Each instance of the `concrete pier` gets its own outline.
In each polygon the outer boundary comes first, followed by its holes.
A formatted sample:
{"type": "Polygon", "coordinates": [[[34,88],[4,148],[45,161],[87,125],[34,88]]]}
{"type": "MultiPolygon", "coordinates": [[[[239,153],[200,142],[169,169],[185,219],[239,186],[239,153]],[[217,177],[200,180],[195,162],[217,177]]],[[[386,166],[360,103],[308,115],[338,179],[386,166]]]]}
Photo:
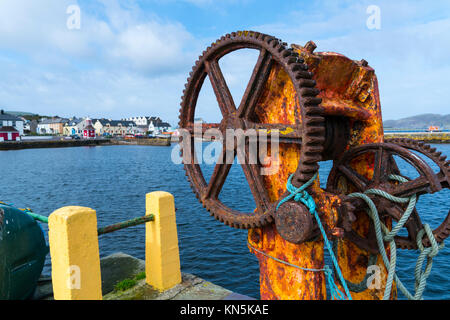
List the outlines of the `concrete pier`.
{"type": "MultiPolygon", "coordinates": [[[[115,290],[116,285],[123,280],[130,279],[145,271],[145,261],[134,257],[121,252],[102,258],[100,262],[101,267],[102,283],[103,300],[254,300],[254,298],[236,293],[200,278],[192,274],[182,273],[182,279],[181,283],[165,291],[161,292],[147,284],[145,278],[137,281],[135,285],[127,290],[121,291],[115,290]]],[[[51,277],[43,277],[39,283],[33,299],[38,300],[53,300],[53,295],[51,277]]]]}
{"type": "Polygon", "coordinates": [[[450,132],[387,132],[383,135],[385,139],[394,138],[409,138],[415,140],[421,141],[429,144],[450,143],[450,132]]]}

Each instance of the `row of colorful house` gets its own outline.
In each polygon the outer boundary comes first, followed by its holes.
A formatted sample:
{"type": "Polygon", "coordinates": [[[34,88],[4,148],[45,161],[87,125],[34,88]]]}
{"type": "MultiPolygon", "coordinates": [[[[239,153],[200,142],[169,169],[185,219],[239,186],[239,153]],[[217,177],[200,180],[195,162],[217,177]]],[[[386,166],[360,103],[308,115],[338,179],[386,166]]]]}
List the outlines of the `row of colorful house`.
{"type": "Polygon", "coordinates": [[[134,135],[145,135],[149,134],[155,136],[172,132],[173,130],[169,123],[163,121],[158,117],[136,117],[118,120],[107,119],[103,118],[98,119],[82,118],[69,118],[71,119],[57,117],[49,118],[43,118],[38,121],[34,120],[30,121],[22,117],[18,117],[0,110],[0,142],[5,141],[14,141],[18,140],[25,134],[55,135],[70,136],[79,136],[85,138],[91,138],[97,136],[123,136],[131,134],[134,135]]]}
{"type": "Polygon", "coordinates": [[[90,125],[94,128],[96,136],[124,136],[129,134],[136,135],[158,135],[169,132],[172,132],[173,130],[170,124],[161,120],[160,118],[154,117],[146,117],[146,122],[141,121],[137,124],[135,121],[123,119],[121,120],[115,120],[102,118],[100,119],[91,119],[87,118],[81,119],[71,119],[65,123],[62,129],[62,134],[68,136],[81,134],[86,126],[90,125]]]}

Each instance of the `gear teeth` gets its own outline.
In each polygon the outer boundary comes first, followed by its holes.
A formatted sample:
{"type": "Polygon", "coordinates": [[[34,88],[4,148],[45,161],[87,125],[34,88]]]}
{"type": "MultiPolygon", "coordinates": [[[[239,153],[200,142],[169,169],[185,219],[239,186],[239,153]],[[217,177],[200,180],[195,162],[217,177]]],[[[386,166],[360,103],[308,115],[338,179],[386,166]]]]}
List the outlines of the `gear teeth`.
{"type": "MultiPolygon", "coordinates": [[[[421,141],[420,142],[409,138],[391,138],[393,139],[388,139],[384,142],[393,143],[405,148],[410,149],[422,154],[427,157],[431,159],[434,163],[438,165],[444,175],[446,175],[447,181],[450,185],[450,161],[446,161],[447,157],[433,147],[421,141]]],[[[442,224],[433,231],[438,242],[444,241],[450,234],[450,224],[444,224],[447,218],[442,224]]],[[[402,238],[396,238],[396,243],[399,248],[404,249],[417,249],[417,244],[411,240],[402,238]]]]}
{"type": "MultiPolygon", "coordinates": [[[[320,90],[316,88],[307,87],[305,88],[300,89],[300,94],[301,92],[302,97],[316,97],[320,92],[320,90]]],[[[306,104],[308,101],[308,105],[314,104],[319,104],[321,103],[321,99],[316,100],[309,98],[304,102],[306,104]],[[314,102],[315,100],[315,103],[314,102]]]]}
{"type": "Polygon", "coordinates": [[[316,81],[311,79],[300,79],[300,81],[299,82],[301,87],[315,87],[316,85],[316,81]]]}
{"type": "Polygon", "coordinates": [[[310,125],[312,126],[318,124],[320,124],[319,125],[323,123],[323,117],[317,116],[311,116],[303,120],[306,125],[310,125]]]}
{"type": "Polygon", "coordinates": [[[297,58],[296,57],[292,57],[288,59],[287,64],[290,65],[297,62],[297,58]]]}
{"type": "Polygon", "coordinates": [[[312,73],[307,71],[297,71],[295,76],[297,80],[300,79],[312,79],[312,73]]]}
{"type": "MultiPolygon", "coordinates": [[[[308,67],[298,53],[291,48],[286,48],[288,44],[275,37],[253,31],[238,31],[224,35],[205,50],[195,63],[185,85],[182,99],[179,120],[179,125],[181,129],[189,122],[188,113],[193,112],[187,108],[196,108],[190,104],[197,99],[192,99],[192,95],[196,94],[197,89],[193,90],[190,85],[205,73],[204,64],[205,59],[216,56],[215,50],[221,50],[230,44],[242,41],[246,45],[250,42],[266,50],[275,57],[289,75],[297,92],[300,102],[304,127],[303,138],[304,145],[301,150],[302,154],[296,173],[296,180],[305,182],[310,179],[318,169],[318,162],[322,157],[325,129],[323,114],[323,109],[320,105],[322,100],[316,96],[321,92],[316,88],[316,83],[313,79],[313,74],[308,71],[308,67]]],[[[227,212],[216,212],[213,202],[201,200],[201,195],[194,183],[190,183],[195,195],[210,214],[216,219],[234,228],[247,229],[264,226],[275,221],[270,213],[262,213],[256,212],[256,215],[249,215],[245,223],[241,217],[235,217],[227,212]]],[[[190,164],[185,164],[184,169],[192,174],[196,174],[190,164]]]]}
{"type": "MultiPolygon", "coordinates": [[[[299,71],[307,71],[308,69],[308,68],[305,64],[301,63],[299,63],[295,64],[292,68],[292,71],[296,72],[299,71]]],[[[301,80],[299,84],[303,86],[302,82],[306,80],[301,80]]],[[[314,81],[313,85],[311,85],[311,87],[316,85],[314,80],[311,81],[314,81]]]]}
{"type": "MultiPolygon", "coordinates": [[[[304,102],[305,106],[315,107],[320,104],[321,104],[322,100],[321,98],[313,97],[306,97],[305,99],[304,97],[304,102]]],[[[311,108],[307,110],[314,110],[317,108],[311,108]]]]}

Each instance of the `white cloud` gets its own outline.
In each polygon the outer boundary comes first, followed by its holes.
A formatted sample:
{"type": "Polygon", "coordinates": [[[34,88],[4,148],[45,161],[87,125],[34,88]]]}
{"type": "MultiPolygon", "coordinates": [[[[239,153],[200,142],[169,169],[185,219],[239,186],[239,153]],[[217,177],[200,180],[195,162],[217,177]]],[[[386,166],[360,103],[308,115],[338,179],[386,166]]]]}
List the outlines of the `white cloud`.
{"type": "Polygon", "coordinates": [[[111,53],[111,57],[125,58],[130,64],[136,68],[150,71],[175,70],[179,69],[180,65],[184,63],[183,48],[192,37],[180,24],[167,24],[163,25],[155,22],[150,23],[135,25],[118,34],[116,43],[111,53]]]}
{"type": "MultiPolygon", "coordinates": [[[[140,8],[135,0],[107,0],[83,2],[81,9],[81,30],[68,30],[66,26],[67,6],[78,2],[73,0],[0,0],[0,107],[52,114],[121,117],[142,114],[158,114],[176,125],[180,99],[187,76],[196,58],[214,39],[195,38],[180,22],[164,19],[140,8]]],[[[347,1],[333,2],[318,0],[310,3],[306,9],[278,15],[283,19],[268,21],[251,29],[274,35],[288,42],[303,44],[309,40],[315,40],[319,51],[328,50],[342,53],[354,59],[366,59],[376,70],[380,86],[384,119],[403,117],[424,112],[449,113],[445,102],[450,100],[447,80],[450,64],[446,56],[450,50],[450,18],[439,13],[440,6],[445,9],[445,3],[439,2],[432,6],[427,2],[377,1],[381,8],[382,22],[380,31],[371,31],[366,28],[366,7],[374,1],[355,3],[347,1]]],[[[254,63],[251,55],[228,56],[223,62],[224,72],[232,92],[239,96],[243,91],[254,63]]],[[[207,0],[184,0],[215,12],[217,4],[207,0]]],[[[215,98],[210,96],[205,104],[205,112],[217,113],[218,108],[210,108],[215,98]]]]}
{"type": "MultiPolygon", "coordinates": [[[[1,0],[0,5],[0,48],[21,52],[42,61],[42,56],[62,55],[67,59],[85,59],[90,58],[96,62],[116,64],[124,64],[128,67],[135,67],[139,70],[148,71],[156,70],[161,73],[164,69],[170,72],[180,65],[187,42],[192,37],[181,24],[174,22],[162,22],[155,17],[141,21],[135,7],[125,9],[120,6],[117,1],[104,1],[107,21],[103,21],[81,9],[81,29],[69,30],[66,25],[66,20],[69,16],[66,12],[66,8],[74,2],[64,0],[59,2],[50,0],[33,1],[21,0],[1,0]]],[[[52,64],[54,59],[49,59],[48,63],[52,64]]]]}
{"type": "Polygon", "coordinates": [[[446,114],[450,111],[445,101],[450,101],[450,92],[447,85],[448,72],[450,68],[450,63],[447,57],[450,50],[450,18],[440,13],[450,9],[449,3],[441,1],[431,2],[385,1],[376,1],[381,10],[381,30],[368,30],[366,26],[366,9],[373,1],[354,3],[342,1],[334,3],[317,1],[313,4],[318,8],[314,15],[309,12],[294,12],[286,19],[289,23],[279,21],[253,28],[279,37],[285,41],[303,45],[309,40],[314,40],[318,46],[317,51],[335,51],[356,60],[365,59],[375,70],[379,81],[381,104],[384,119],[394,119],[428,112],[446,114]]]}
{"type": "Polygon", "coordinates": [[[131,2],[124,6],[116,1],[102,1],[101,5],[105,17],[101,19],[81,7],[81,30],[69,30],[66,26],[67,13],[66,8],[75,1],[43,0],[39,1],[17,0],[1,0],[0,5],[0,51],[11,53],[0,57],[0,104],[3,108],[62,115],[82,115],[119,117],[137,114],[153,114],[163,116],[172,122],[176,121],[177,115],[173,113],[172,105],[177,109],[185,78],[194,59],[188,50],[192,37],[179,22],[163,21],[155,15],[146,16],[131,2]]]}

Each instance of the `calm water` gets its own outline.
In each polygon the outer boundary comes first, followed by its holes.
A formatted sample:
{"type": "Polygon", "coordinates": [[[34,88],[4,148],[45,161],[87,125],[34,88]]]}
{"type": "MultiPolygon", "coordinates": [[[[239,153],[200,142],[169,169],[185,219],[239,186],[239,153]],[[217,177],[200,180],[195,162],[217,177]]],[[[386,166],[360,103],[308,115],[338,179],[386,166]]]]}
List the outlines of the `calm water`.
{"type": "MultiPolygon", "coordinates": [[[[97,211],[99,227],[135,217],[145,215],[145,193],[160,190],[168,191],[175,196],[182,271],[194,274],[236,292],[259,298],[259,271],[257,259],[249,253],[246,243],[246,231],[233,229],[214,220],[199,203],[190,188],[181,165],[172,164],[171,157],[172,148],[139,146],[106,146],[51,149],[35,149],[0,152],[0,162],[2,186],[0,200],[22,207],[31,207],[35,212],[46,215],[63,206],[75,205],[91,207],[97,211]]],[[[99,241],[101,257],[121,251],[143,259],[145,254],[143,225],[101,236],[99,241]]],[[[231,207],[243,210],[253,210],[254,204],[240,166],[234,165],[220,198],[231,207]]],[[[447,246],[435,259],[425,295],[429,299],[450,299],[450,274],[448,270],[450,250],[447,246]]],[[[431,196],[422,196],[417,208],[424,221],[435,227],[447,214],[450,192],[446,190],[431,196]]],[[[417,252],[401,250],[398,259],[398,275],[412,291],[414,283],[413,273],[417,252]]],[[[331,162],[323,162],[320,172],[323,184],[331,166],[331,162]]],[[[450,156],[450,145],[437,145],[438,149],[450,156]]],[[[50,262],[47,258],[44,274],[50,274],[50,262]]],[[[205,171],[211,174],[213,166],[204,164],[205,171]]],[[[407,171],[407,165],[400,164],[407,171]]]]}

